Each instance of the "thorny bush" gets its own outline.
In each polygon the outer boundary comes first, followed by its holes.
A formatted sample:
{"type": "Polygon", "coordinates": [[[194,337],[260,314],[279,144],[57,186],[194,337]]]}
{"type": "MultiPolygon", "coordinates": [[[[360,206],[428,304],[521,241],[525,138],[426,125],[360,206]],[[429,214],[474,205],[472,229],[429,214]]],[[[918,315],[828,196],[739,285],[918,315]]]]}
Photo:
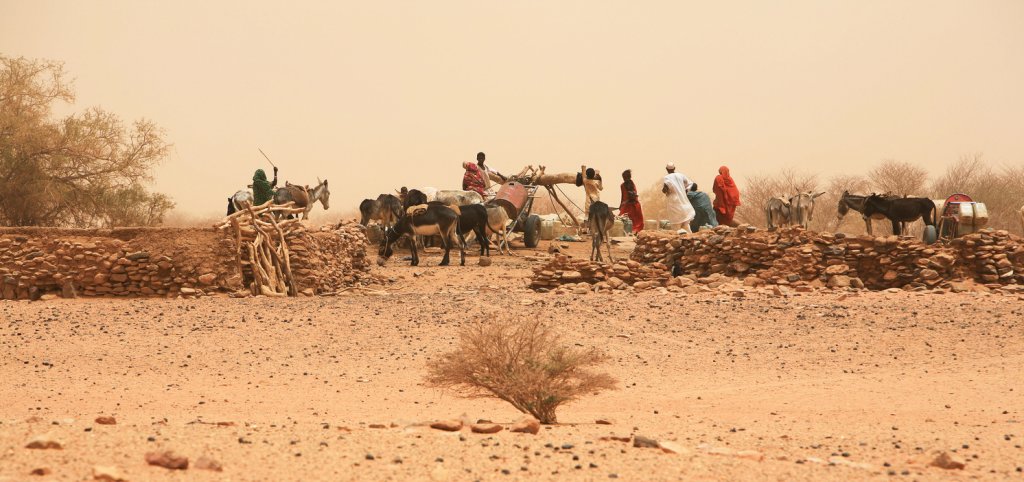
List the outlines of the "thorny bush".
{"type": "Polygon", "coordinates": [[[557,423],[556,410],[562,405],[575,400],[582,396],[616,388],[617,381],[606,373],[595,372],[590,369],[605,361],[607,357],[595,348],[577,349],[566,345],[555,331],[535,320],[523,321],[504,320],[472,325],[462,330],[458,348],[430,363],[427,384],[434,387],[453,390],[469,398],[496,398],[508,402],[521,412],[530,414],[545,425],[557,423]]]}

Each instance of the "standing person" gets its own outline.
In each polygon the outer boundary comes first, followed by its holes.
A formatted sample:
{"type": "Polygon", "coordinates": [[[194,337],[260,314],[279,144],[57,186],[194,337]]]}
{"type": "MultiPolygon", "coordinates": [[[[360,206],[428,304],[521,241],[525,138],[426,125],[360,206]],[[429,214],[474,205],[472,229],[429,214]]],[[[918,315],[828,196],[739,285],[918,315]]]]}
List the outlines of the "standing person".
{"type": "Polygon", "coordinates": [[[709,197],[706,193],[699,191],[696,183],[691,185],[690,189],[687,193],[687,198],[695,210],[695,217],[690,223],[691,232],[698,232],[702,226],[717,227],[719,224],[716,218],[716,213],[709,197]]]}
{"type": "Polygon", "coordinates": [[[644,221],[641,204],[639,198],[637,189],[635,184],[631,177],[631,170],[627,170],[622,173],[623,182],[620,187],[621,194],[621,198],[619,210],[621,215],[627,216],[632,221],[632,230],[633,234],[638,234],[644,229],[644,221]]]}
{"type": "Polygon", "coordinates": [[[497,179],[502,183],[507,182],[507,178],[496,170],[486,166],[485,163],[486,157],[484,152],[479,152],[476,157],[478,166],[482,172],[485,183],[485,188],[488,192],[492,190],[492,183],[497,179]]]}
{"type": "Polygon", "coordinates": [[[719,170],[719,175],[714,179],[713,191],[715,195],[714,206],[718,222],[721,224],[733,227],[738,226],[734,219],[736,208],[741,205],[738,188],[730,174],[729,168],[725,166],[721,166],[719,170]]]}
{"type": "Polygon", "coordinates": [[[462,186],[463,190],[478,192],[485,200],[486,198],[485,194],[486,186],[483,173],[477,165],[470,162],[464,162],[463,167],[465,170],[462,186]]]}
{"type": "Polygon", "coordinates": [[[591,204],[600,200],[600,193],[603,189],[603,183],[599,172],[592,168],[588,168],[584,165],[580,167],[583,175],[582,183],[585,190],[586,198],[585,200],[584,213],[588,215],[591,204]]]}
{"type": "Polygon", "coordinates": [[[695,211],[688,199],[686,194],[693,183],[684,174],[676,173],[674,163],[667,163],[666,168],[668,174],[664,177],[662,192],[667,196],[667,214],[670,229],[676,229],[682,232],[690,232],[690,222],[695,218],[695,211]]]}
{"type": "Polygon", "coordinates": [[[274,195],[274,188],[276,187],[278,180],[277,176],[278,172],[278,167],[273,167],[274,178],[272,182],[268,182],[265,172],[261,169],[256,170],[252,179],[253,199],[255,205],[259,206],[273,199],[274,195]]]}

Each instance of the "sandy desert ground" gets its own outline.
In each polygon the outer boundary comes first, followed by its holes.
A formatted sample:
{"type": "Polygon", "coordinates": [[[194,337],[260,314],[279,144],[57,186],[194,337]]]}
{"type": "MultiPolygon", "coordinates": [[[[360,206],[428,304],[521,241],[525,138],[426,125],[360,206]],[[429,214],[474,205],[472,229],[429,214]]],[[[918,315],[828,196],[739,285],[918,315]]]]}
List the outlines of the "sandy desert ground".
{"type": "MultiPolygon", "coordinates": [[[[391,285],[331,297],[287,299],[210,297],[196,300],[68,300],[0,303],[0,480],[92,480],[95,466],[112,466],[127,480],[551,480],[834,480],[867,479],[924,480],[1021,480],[1024,463],[1024,302],[1017,296],[968,293],[812,293],[783,298],[753,292],[740,299],[720,293],[557,296],[526,290],[533,251],[521,249],[515,257],[494,257],[495,265],[438,268],[435,252],[418,268],[394,258],[381,272],[395,279],[391,285]],[[491,435],[440,432],[424,425],[439,419],[462,418],[511,424],[522,416],[502,401],[460,398],[422,385],[427,361],[453,346],[460,325],[507,317],[538,317],[553,324],[578,345],[602,347],[612,358],[605,368],[620,380],[620,389],[584,399],[559,410],[560,425],[543,427],[538,435],[503,432],[491,435]],[[146,465],[146,452],[173,450],[193,462],[187,472],[146,465]],[[681,453],[633,447],[632,434],[675,443],[681,453]],[[962,471],[928,466],[943,451],[967,463],[962,471]],[[58,442],[63,449],[26,449],[37,436],[58,442]],[[201,456],[220,463],[221,473],[195,467],[201,456]],[[114,426],[96,423],[99,416],[115,417],[114,426]]],[[[578,256],[587,249],[579,243],[571,248],[578,256]]]]}

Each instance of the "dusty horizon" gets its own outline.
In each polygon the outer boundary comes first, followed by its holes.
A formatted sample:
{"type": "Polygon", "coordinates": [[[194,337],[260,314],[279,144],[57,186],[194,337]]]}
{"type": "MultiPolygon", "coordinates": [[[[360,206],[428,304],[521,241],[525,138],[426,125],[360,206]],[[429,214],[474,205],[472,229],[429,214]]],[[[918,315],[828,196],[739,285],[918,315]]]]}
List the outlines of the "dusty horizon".
{"type": "Polygon", "coordinates": [[[265,150],[281,168],[281,180],[312,184],[318,176],[332,181],[331,216],[352,210],[361,199],[405,185],[459,188],[462,163],[485,151],[490,164],[509,174],[527,164],[545,164],[550,171],[574,171],[583,163],[603,170],[609,202],[618,202],[618,172],[631,167],[640,186],[654,184],[667,160],[707,187],[720,164],[729,165],[738,180],[784,166],[826,175],[863,173],[885,158],[927,166],[934,177],[959,156],[981,152],[992,165],[1020,165],[1023,159],[1024,61],[1024,3],[1014,1],[849,3],[794,2],[785,6],[754,3],[644,2],[625,5],[588,2],[494,4],[464,1],[430,5],[408,2],[279,5],[271,2],[226,4],[135,2],[84,3],[0,1],[0,50],[6,55],[64,61],[78,99],[58,115],[99,104],[128,122],[145,117],[162,125],[175,149],[155,173],[155,188],[174,197],[179,215],[212,216],[223,212],[225,198],[248,183],[255,168],[270,168],[256,148],[265,150]]]}

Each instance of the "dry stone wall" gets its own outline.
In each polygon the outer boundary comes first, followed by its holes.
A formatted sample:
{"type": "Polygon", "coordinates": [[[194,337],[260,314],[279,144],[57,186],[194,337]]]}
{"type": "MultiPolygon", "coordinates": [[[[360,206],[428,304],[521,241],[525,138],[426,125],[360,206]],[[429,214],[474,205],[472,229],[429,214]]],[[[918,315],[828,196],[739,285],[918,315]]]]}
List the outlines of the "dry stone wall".
{"type": "Polygon", "coordinates": [[[721,227],[689,236],[657,233],[641,234],[631,259],[648,263],[655,262],[677,267],[683,272],[705,276],[716,274],[737,277],[755,277],[768,284],[826,286],[835,288],[864,287],[874,289],[951,287],[950,282],[964,280],[997,285],[1018,285],[1024,283],[1024,250],[1019,238],[1012,237],[1008,232],[987,230],[965,236],[948,245],[927,245],[914,238],[860,236],[852,237],[839,233],[815,233],[798,227],[769,232],[742,225],[738,228],[721,227]]]}
{"type": "MultiPolygon", "coordinates": [[[[238,261],[235,240],[216,229],[184,228],[132,228],[112,229],[0,228],[0,299],[44,299],[57,296],[70,297],[80,296],[153,297],[199,296],[216,292],[237,292],[246,288],[246,277],[238,261]]],[[[365,237],[360,230],[350,225],[342,225],[320,230],[303,230],[293,235],[291,260],[301,288],[307,294],[331,292],[372,278],[365,257],[365,237]]]]}
{"type": "Polygon", "coordinates": [[[612,264],[596,263],[559,256],[534,270],[531,287],[542,292],[563,287],[583,292],[591,285],[595,290],[684,286],[696,281],[742,279],[745,286],[780,285],[800,289],[832,288],[905,289],[947,289],[958,291],[977,285],[1009,292],[1024,292],[1024,242],[1005,231],[987,230],[962,237],[946,245],[927,245],[913,238],[860,236],[852,237],[839,233],[817,233],[796,227],[770,232],[747,226],[721,227],[688,235],[660,232],[642,232],[629,261],[612,264]],[[686,277],[671,277],[672,270],[686,277]]]}

